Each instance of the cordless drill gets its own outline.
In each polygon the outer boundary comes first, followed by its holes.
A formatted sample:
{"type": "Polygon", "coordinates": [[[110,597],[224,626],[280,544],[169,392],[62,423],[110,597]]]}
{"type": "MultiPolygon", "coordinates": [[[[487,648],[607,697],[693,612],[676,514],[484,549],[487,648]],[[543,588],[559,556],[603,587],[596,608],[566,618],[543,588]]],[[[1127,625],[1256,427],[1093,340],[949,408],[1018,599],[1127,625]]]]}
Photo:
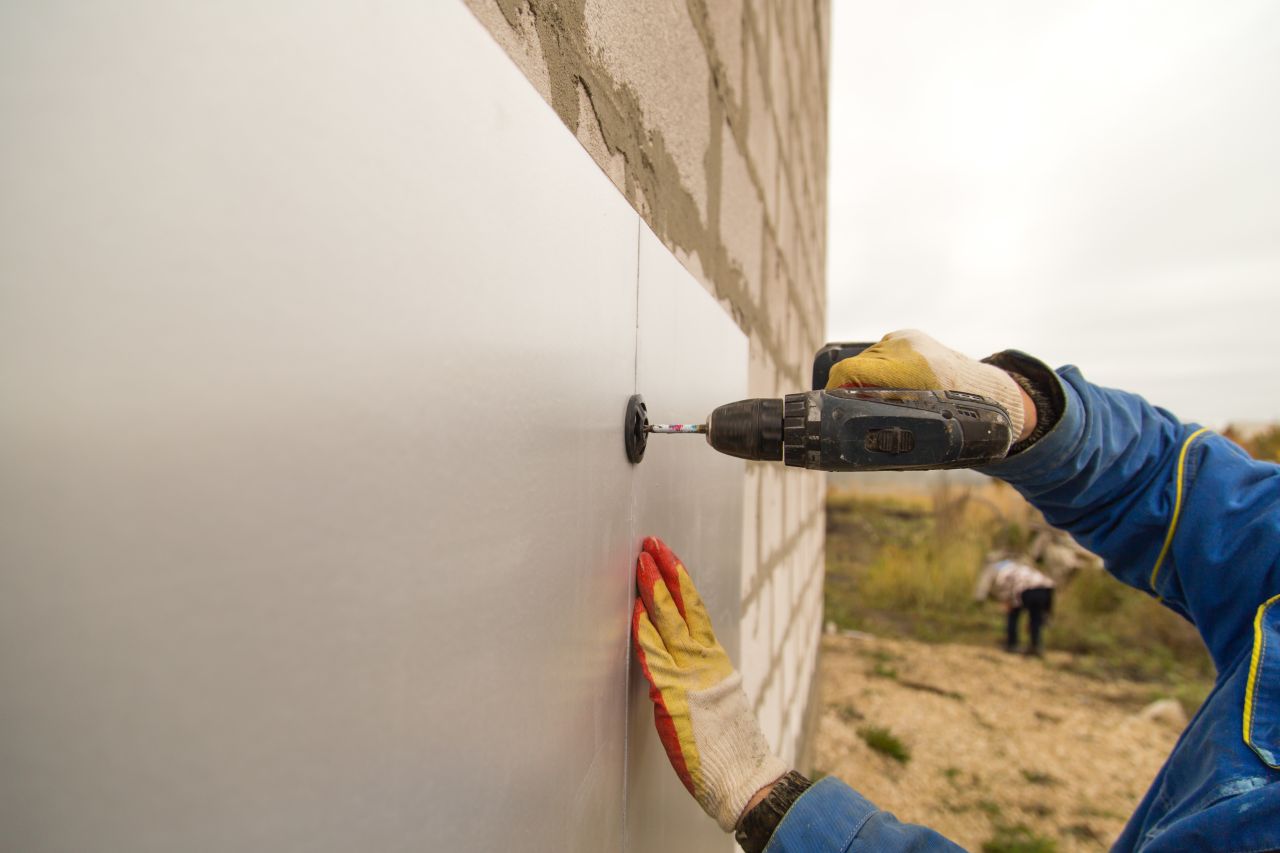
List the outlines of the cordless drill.
{"type": "Polygon", "coordinates": [[[730,402],[715,409],[703,424],[649,424],[642,400],[634,396],[629,412],[628,457],[638,462],[649,434],[705,434],[709,444],[722,453],[754,461],[782,461],[789,466],[832,472],[941,469],[982,466],[1002,459],[1012,442],[1010,417],[1000,405],[986,397],[961,391],[863,388],[824,390],[832,366],[862,351],[870,344],[828,344],[815,357],[813,390],[790,394],[782,398],[756,398],[730,402]]]}

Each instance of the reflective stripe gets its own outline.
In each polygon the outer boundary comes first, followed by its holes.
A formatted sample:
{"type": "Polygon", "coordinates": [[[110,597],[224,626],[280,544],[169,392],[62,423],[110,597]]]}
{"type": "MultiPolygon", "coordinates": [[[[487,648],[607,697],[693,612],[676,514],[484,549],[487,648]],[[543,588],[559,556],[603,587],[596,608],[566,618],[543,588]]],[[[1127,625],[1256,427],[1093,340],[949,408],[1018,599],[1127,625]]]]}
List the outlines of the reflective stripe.
{"type": "MultiPolygon", "coordinates": [[[[1280,600],[1280,594],[1272,597],[1258,607],[1254,622],[1254,642],[1243,707],[1243,740],[1254,752],[1259,752],[1253,741],[1252,735],[1253,713],[1256,698],[1255,694],[1258,674],[1263,655],[1264,640],[1262,624],[1266,610],[1274,603],[1280,600]]],[[[1277,766],[1264,757],[1264,762],[1273,767],[1277,766]]]]}
{"type": "Polygon", "coordinates": [[[1158,596],[1156,589],[1156,583],[1159,571],[1170,548],[1175,533],[1181,510],[1186,457],[1191,444],[1196,439],[1203,434],[1209,432],[1209,428],[1202,428],[1188,436],[1181,449],[1178,461],[1176,476],[1175,505],[1164,543],[1152,571],[1149,582],[1152,592],[1158,596]]]}

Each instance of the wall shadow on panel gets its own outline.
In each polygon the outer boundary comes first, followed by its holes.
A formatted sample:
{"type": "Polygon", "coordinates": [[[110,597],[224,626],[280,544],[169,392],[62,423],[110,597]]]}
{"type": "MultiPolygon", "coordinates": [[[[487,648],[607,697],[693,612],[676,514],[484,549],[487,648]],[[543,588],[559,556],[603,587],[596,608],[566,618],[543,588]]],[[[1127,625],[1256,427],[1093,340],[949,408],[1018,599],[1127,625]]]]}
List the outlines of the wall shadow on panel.
{"type": "MultiPolygon", "coordinates": [[[[639,249],[639,322],[637,390],[645,396],[651,421],[700,423],[718,404],[747,396],[747,340],[730,316],[643,224],[639,249]]],[[[738,661],[744,462],[713,451],[701,436],[651,436],[646,455],[637,470],[636,524],[638,537],[654,534],[663,538],[684,561],[708,607],[719,638],[734,661],[738,661]]],[[[696,853],[737,848],[693,800],[674,774],[657,736],[646,682],[633,664],[630,691],[627,821],[628,849],[636,853],[696,853]]]]}

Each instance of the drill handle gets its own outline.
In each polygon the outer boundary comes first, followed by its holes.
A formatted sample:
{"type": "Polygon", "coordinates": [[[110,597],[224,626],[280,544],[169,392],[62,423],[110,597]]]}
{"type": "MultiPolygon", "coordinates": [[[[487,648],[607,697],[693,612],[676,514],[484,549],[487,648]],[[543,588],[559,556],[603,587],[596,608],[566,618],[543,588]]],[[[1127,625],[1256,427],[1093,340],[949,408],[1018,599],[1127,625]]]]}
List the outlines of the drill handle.
{"type": "Polygon", "coordinates": [[[840,362],[848,358],[855,357],[873,344],[866,342],[856,343],[828,343],[821,348],[814,357],[812,379],[812,390],[825,390],[831,369],[840,362]]]}

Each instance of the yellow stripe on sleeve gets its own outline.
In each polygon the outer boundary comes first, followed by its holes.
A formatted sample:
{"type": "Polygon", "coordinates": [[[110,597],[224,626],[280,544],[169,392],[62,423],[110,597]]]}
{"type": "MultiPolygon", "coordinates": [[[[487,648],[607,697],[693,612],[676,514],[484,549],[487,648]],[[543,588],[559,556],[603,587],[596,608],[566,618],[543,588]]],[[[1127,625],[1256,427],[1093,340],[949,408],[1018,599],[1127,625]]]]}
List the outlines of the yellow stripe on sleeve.
{"type": "Polygon", "coordinates": [[[1210,431],[1208,428],[1202,428],[1191,434],[1185,441],[1179,455],[1176,474],[1175,503],[1171,519],[1163,545],[1151,574],[1149,583],[1153,594],[1159,595],[1156,589],[1156,583],[1159,571],[1170,549],[1179,519],[1183,497],[1183,488],[1186,458],[1191,445],[1198,437],[1210,431]]]}
{"type": "Polygon", "coordinates": [[[1254,641],[1249,673],[1246,686],[1246,692],[1243,705],[1243,726],[1242,731],[1244,742],[1253,749],[1251,734],[1252,716],[1258,672],[1261,661],[1264,643],[1262,623],[1266,610],[1274,603],[1280,600],[1280,594],[1272,597],[1258,607],[1254,621],[1254,641]]]}

